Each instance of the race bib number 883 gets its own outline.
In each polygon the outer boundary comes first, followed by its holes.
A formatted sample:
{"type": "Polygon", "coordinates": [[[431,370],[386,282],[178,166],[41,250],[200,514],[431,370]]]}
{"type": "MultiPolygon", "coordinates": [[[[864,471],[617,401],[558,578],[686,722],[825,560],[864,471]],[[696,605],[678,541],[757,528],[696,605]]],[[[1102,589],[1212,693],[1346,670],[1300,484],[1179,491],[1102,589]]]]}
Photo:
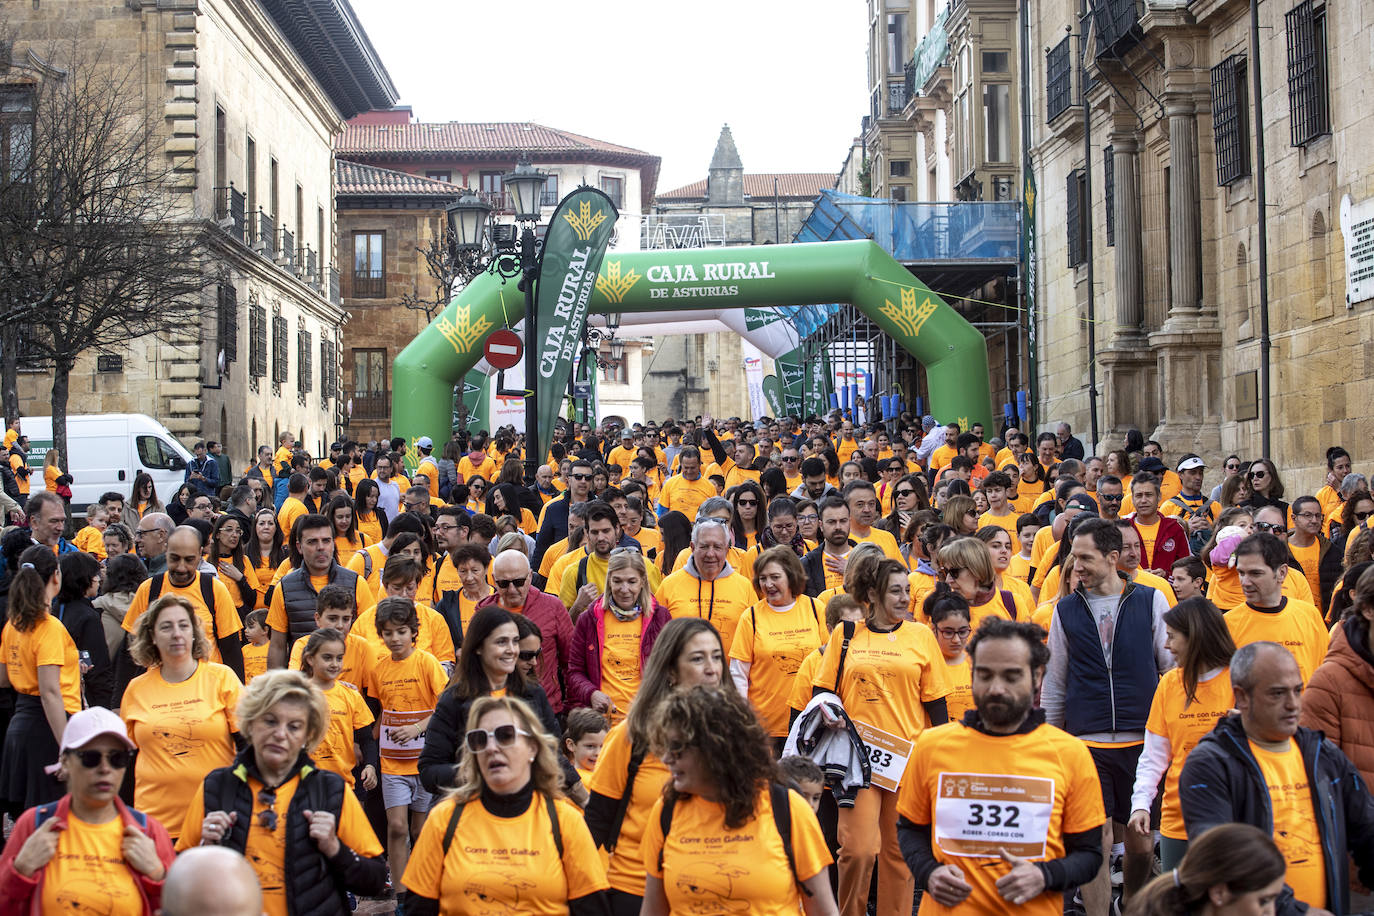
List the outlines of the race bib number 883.
{"type": "Polygon", "coordinates": [[[1043,858],[1053,809],[1055,790],[1053,779],[994,774],[940,773],[935,806],[934,841],[947,856],[996,857],[1003,848],[1016,857],[1031,859],[1043,858]]]}

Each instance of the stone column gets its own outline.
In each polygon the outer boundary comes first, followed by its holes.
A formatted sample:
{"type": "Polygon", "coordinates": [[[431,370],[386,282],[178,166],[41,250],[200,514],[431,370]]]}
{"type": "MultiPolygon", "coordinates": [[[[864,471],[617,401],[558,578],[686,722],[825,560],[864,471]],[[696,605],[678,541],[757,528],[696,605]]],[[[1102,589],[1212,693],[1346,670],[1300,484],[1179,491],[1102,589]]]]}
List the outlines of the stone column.
{"type": "Polygon", "coordinates": [[[1140,186],[1138,156],[1139,143],[1134,131],[1118,132],[1112,134],[1114,178],[1115,289],[1117,300],[1116,325],[1115,333],[1118,338],[1139,335],[1144,318],[1143,299],[1143,258],[1141,224],[1140,186]]]}
{"type": "Polygon", "coordinates": [[[1170,317],[1195,315],[1201,308],[1200,237],[1200,197],[1197,131],[1195,108],[1191,98],[1166,98],[1166,112],[1169,122],[1170,160],[1169,207],[1170,241],[1169,259],[1171,268],[1170,317]]]}

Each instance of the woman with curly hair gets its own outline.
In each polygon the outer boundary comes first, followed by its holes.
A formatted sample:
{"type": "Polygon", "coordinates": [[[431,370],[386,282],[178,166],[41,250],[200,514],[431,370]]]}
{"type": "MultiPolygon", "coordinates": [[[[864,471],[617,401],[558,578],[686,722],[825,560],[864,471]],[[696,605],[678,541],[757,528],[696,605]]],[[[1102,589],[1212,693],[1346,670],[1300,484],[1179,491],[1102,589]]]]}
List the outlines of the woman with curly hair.
{"type": "Polygon", "coordinates": [[[659,916],[673,912],[694,912],[726,896],[740,913],[794,913],[801,909],[809,916],[835,916],[838,912],[828,879],[829,852],[815,815],[803,796],[779,785],[767,735],[747,701],[734,691],[706,684],[668,694],[656,709],[650,734],[652,746],[669,771],[669,781],[660,800],[651,809],[643,845],[647,874],[642,915],[659,916]],[[699,876],[713,874],[730,876],[723,888],[699,876]],[[790,824],[790,846],[780,825],[790,824]]]}
{"type": "Polygon", "coordinates": [[[467,718],[457,788],[431,810],[401,880],[409,893],[404,903],[407,916],[490,912],[495,905],[503,912],[541,913],[566,912],[573,916],[602,916],[608,912],[606,875],[580,808],[564,796],[555,742],[528,704],[513,697],[483,696],[474,702],[467,718]]]}

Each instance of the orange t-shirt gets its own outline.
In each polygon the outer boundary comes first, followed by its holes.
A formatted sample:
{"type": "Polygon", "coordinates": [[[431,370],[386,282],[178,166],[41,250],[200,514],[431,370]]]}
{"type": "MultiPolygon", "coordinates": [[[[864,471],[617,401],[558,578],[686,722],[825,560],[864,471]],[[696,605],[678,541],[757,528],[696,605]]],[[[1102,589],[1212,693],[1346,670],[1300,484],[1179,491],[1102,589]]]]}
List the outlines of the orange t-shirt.
{"type": "MultiPolygon", "coordinates": [[[[661,795],[669,774],[663,763],[651,752],[646,752],[635,778],[630,800],[614,850],[610,855],[607,870],[610,888],[641,897],[645,884],[645,871],[641,846],[648,826],[650,810],[661,795]]],[[[626,788],[628,765],[632,751],[631,742],[624,722],[610,728],[587,787],[589,791],[614,800],[620,799],[626,788]]]]}
{"type": "Polygon", "coordinates": [[[46,614],[28,632],[20,632],[8,621],[0,632],[0,654],[3,658],[11,685],[18,693],[39,697],[38,668],[46,666],[58,667],[63,706],[67,713],[74,714],[82,709],[78,652],[74,642],[63,624],[50,614],[46,614]]]}
{"type": "Polygon", "coordinates": [[[354,734],[357,729],[372,725],[374,718],[358,690],[337,680],[331,689],[323,690],[330,709],[330,721],[323,738],[311,755],[320,767],[336,773],[342,777],[350,788],[354,785],[353,771],[357,763],[354,734]]]}
{"type": "Polygon", "coordinates": [[[802,595],[787,609],[775,609],[765,600],[757,603],[744,613],[737,626],[729,653],[729,658],[749,664],[748,679],[748,697],[770,735],[780,737],[788,735],[790,719],[788,702],[795,678],[805,657],[824,643],[828,636],[824,622],[824,609],[814,598],[802,595]]]}
{"type": "Polygon", "coordinates": [[[394,660],[389,653],[375,662],[369,693],[380,701],[382,713],[379,735],[382,775],[418,775],[418,759],[424,743],[423,739],[401,742],[392,736],[395,729],[423,721],[433,714],[439,696],[446,686],[448,678],[439,662],[428,652],[416,648],[406,659],[394,660]]]}

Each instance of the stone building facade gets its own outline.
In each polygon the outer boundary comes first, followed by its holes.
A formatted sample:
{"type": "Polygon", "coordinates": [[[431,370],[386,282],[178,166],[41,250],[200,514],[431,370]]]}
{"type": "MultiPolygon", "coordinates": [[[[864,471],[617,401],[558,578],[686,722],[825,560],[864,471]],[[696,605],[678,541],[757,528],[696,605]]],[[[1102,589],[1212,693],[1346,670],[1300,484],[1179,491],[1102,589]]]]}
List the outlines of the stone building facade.
{"type": "MultiPolygon", "coordinates": [[[[728,124],[722,130],[705,179],[658,195],[654,205],[653,223],[663,229],[645,247],[685,247],[775,244],[790,242],[810,214],[817,194],[836,185],[836,173],[746,173],[728,124]]],[[[751,416],[741,336],[731,333],[705,333],[657,338],[654,355],[644,380],[645,411],[650,418],[687,417],[708,414],[719,417],[751,416]]]]}
{"type": "Polygon", "coordinates": [[[1323,483],[1325,447],[1342,443],[1361,461],[1367,457],[1374,353],[1363,342],[1374,338],[1374,304],[1347,276],[1341,213],[1345,197],[1368,215],[1374,191],[1374,160],[1363,153],[1374,140],[1374,123],[1364,103],[1374,25],[1363,6],[1291,0],[1258,5],[1263,117],[1254,116],[1249,5],[1239,0],[1104,2],[1089,34],[1088,99],[1091,184],[1085,180],[1081,75],[1073,64],[1078,38],[1077,2],[1050,0],[1032,5],[1031,47],[1049,49],[1033,62],[1037,104],[1032,129],[1041,233],[1039,370],[1047,416],[1088,428],[1087,259],[1093,258],[1097,294],[1094,301],[1101,425],[1113,445],[1130,426],[1160,439],[1171,455],[1192,449],[1214,460],[1232,451],[1253,458],[1263,454],[1258,387],[1263,346],[1260,296],[1256,121],[1264,136],[1267,205],[1272,454],[1292,492],[1311,492],[1323,483]]]}
{"type": "MultiPolygon", "coordinates": [[[[110,60],[133,65],[146,76],[143,88],[149,112],[166,125],[164,151],[175,171],[175,200],[182,218],[204,233],[204,268],[219,277],[204,295],[205,322],[162,337],[140,339],[125,350],[119,371],[101,371],[93,354],[79,361],[71,379],[70,413],[140,412],[152,415],[188,443],[199,438],[219,439],[236,465],[249,463],[254,445],[274,443],[277,432],[291,430],[308,450],[321,455],[338,433],[338,342],[346,317],[336,288],[333,141],[344,120],[362,110],[393,105],[397,91],[348,5],[288,0],[140,0],[101,4],[71,0],[4,5],[3,14],[13,39],[13,61],[66,40],[104,48],[110,60]],[[223,353],[224,375],[216,370],[223,353]]],[[[47,414],[50,382],[46,372],[21,373],[21,406],[24,413],[47,414]]],[[[27,71],[11,67],[2,79],[22,85],[27,71]]]]}

